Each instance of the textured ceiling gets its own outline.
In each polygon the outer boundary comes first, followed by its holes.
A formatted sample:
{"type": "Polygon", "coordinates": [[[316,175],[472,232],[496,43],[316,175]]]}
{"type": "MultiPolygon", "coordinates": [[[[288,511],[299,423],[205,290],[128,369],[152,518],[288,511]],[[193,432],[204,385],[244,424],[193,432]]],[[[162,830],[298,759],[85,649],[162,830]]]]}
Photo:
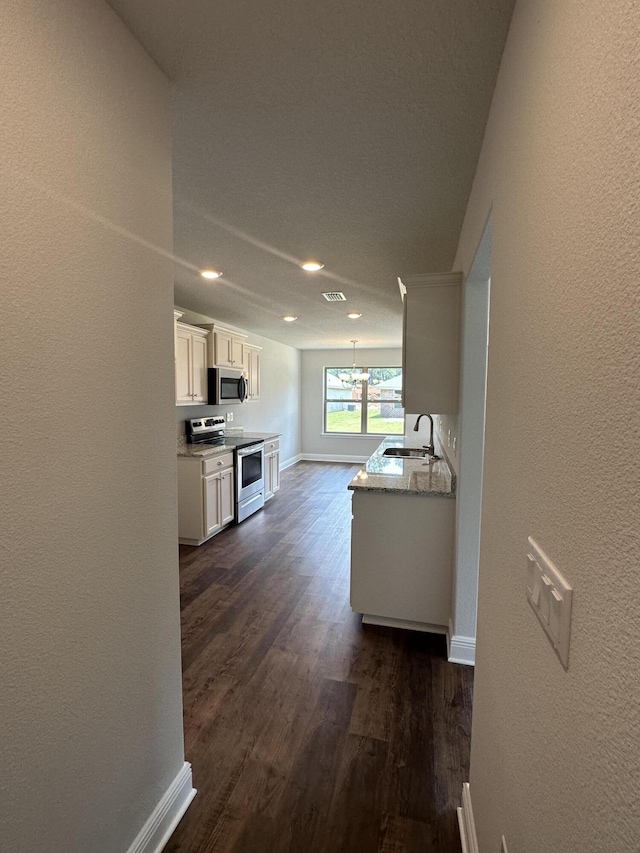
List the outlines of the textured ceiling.
{"type": "Polygon", "coordinates": [[[514,0],[283,0],[231,0],[179,3],[166,0],[110,0],[112,6],[174,83],[174,248],[176,256],[175,303],[234,325],[301,348],[344,347],[355,337],[361,346],[398,346],[401,338],[401,306],[396,276],[450,270],[476,163],[514,0]],[[296,264],[308,258],[319,258],[327,265],[321,273],[305,274],[296,264]],[[222,280],[204,282],[194,269],[206,266],[223,270],[222,280]],[[345,292],[347,303],[327,303],[320,294],[331,289],[345,292]],[[347,310],[363,312],[359,321],[348,320],[347,310]],[[283,314],[297,315],[296,323],[283,323],[283,314]]]}

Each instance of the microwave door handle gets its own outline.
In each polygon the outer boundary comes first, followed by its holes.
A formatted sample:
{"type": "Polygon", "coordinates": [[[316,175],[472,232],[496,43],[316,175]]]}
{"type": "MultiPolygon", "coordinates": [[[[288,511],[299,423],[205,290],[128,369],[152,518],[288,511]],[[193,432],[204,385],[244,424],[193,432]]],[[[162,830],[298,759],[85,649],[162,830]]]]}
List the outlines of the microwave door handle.
{"type": "Polygon", "coordinates": [[[240,398],[241,402],[245,401],[247,397],[247,382],[244,376],[240,376],[240,398]]]}

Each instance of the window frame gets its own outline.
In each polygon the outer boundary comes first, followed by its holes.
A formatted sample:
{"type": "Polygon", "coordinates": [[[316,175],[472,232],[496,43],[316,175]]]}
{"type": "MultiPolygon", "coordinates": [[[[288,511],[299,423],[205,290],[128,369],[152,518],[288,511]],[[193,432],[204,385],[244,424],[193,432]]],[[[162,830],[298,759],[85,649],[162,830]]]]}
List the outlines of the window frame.
{"type": "MultiPolygon", "coordinates": [[[[354,370],[353,366],[324,366],[323,371],[323,436],[356,437],[374,438],[383,436],[387,433],[370,433],[366,431],[368,424],[368,406],[370,402],[379,404],[380,400],[369,400],[369,380],[361,381],[361,398],[353,402],[360,407],[360,432],[344,432],[328,431],[327,426],[327,419],[328,411],[326,406],[330,403],[345,403],[345,398],[333,398],[328,396],[327,389],[327,377],[329,369],[347,373],[354,370]]],[[[382,365],[374,367],[355,367],[356,371],[362,373],[370,373],[374,370],[388,369],[399,370],[402,377],[402,366],[394,365],[382,365]]],[[[390,399],[384,402],[400,403],[404,415],[402,396],[398,401],[390,399]]],[[[404,431],[397,435],[404,435],[404,431]]]]}

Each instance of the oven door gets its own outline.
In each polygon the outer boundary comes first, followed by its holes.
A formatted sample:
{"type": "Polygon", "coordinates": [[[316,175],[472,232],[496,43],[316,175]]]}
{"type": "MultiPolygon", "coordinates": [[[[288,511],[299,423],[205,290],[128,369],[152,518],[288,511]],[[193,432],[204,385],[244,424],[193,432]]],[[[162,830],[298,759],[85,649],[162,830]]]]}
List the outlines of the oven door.
{"type": "Polygon", "coordinates": [[[237,449],[237,503],[241,504],[244,500],[260,492],[264,493],[264,441],[237,449]]]}

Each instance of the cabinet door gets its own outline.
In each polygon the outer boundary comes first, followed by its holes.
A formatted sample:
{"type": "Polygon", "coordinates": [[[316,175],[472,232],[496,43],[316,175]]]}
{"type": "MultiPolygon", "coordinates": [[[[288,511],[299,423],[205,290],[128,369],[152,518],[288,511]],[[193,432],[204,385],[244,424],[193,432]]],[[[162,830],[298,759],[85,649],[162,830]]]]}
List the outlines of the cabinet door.
{"type": "Polygon", "coordinates": [[[206,337],[201,337],[193,334],[192,339],[192,398],[193,402],[207,403],[207,341],[206,337]]]}
{"type": "Polygon", "coordinates": [[[191,371],[190,367],[191,359],[192,336],[185,330],[178,327],[176,334],[176,403],[191,403],[193,400],[191,386],[191,371]]]}
{"type": "Polygon", "coordinates": [[[242,366],[243,374],[247,382],[247,399],[251,399],[251,378],[250,374],[251,368],[251,346],[245,345],[243,349],[243,361],[242,366]]]}
{"type": "Polygon", "coordinates": [[[273,496],[273,474],[271,461],[273,454],[271,453],[265,453],[264,462],[265,500],[267,500],[273,496]]]}
{"type": "Polygon", "coordinates": [[[407,413],[457,414],[459,405],[460,287],[461,276],[458,272],[428,276],[417,276],[402,280],[406,285],[403,337],[403,402],[407,413]]]}
{"type": "Polygon", "coordinates": [[[204,477],[204,508],[205,536],[209,535],[221,528],[221,474],[217,473],[204,477]]]}
{"type": "Polygon", "coordinates": [[[230,340],[230,353],[232,366],[238,369],[242,369],[244,360],[244,347],[243,340],[232,336],[230,340]]]}
{"type": "Polygon", "coordinates": [[[232,359],[231,335],[225,332],[217,331],[214,335],[214,357],[216,366],[233,366],[232,359]]]}
{"type": "Polygon", "coordinates": [[[271,498],[280,487],[279,454],[278,450],[265,454],[265,500],[271,498]]]}
{"type": "Polygon", "coordinates": [[[235,515],[234,510],[234,476],[233,469],[229,469],[220,473],[220,519],[221,525],[225,525],[233,521],[235,515]]]}
{"type": "Polygon", "coordinates": [[[254,399],[253,384],[252,361],[254,350],[250,345],[244,345],[244,353],[243,364],[244,374],[247,381],[247,400],[251,400],[254,399]]]}
{"type": "Polygon", "coordinates": [[[258,350],[252,349],[250,353],[250,371],[249,375],[250,399],[257,400],[260,398],[260,351],[258,350]]]}
{"type": "Polygon", "coordinates": [[[272,489],[273,493],[279,490],[280,486],[280,456],[279,451],[275,451],[272,456],[272,489]]]}

